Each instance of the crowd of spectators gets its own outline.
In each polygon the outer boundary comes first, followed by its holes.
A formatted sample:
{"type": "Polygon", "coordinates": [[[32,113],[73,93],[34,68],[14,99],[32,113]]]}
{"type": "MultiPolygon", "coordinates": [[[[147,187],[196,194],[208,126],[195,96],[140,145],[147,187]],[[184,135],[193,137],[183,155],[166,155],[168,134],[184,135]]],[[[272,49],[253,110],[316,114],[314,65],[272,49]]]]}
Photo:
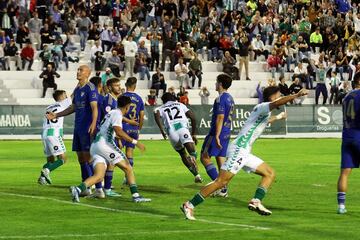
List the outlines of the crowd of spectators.
{"type": "MultiPolygon", "coordinates": [[[[62,63],[68,70],[70,62],[78,62],[81,53],[88,50],[94,70],[98,72],[108,69],[115,77],[132,76],[138,72],[141,80],[146,78],[153,81],[151,85],[155,90],[152,95],[158,96],[159,89],[166,90],[165,79],[158,76],[160,71],[174,71],[181,88],[202,88],[202,61],[212,61],[221,63],[224,72],[229,73],[236,80],[241,80],[243,67],[246,80],[250,80],[249,61],[266,61],[266,71],[270,72],[273,79],[278,76],[283,81],[291,80],[293,84],[312,89],[315,82],[325,84],[326,89],[330,88],[330,102],[339,103],[340,90],[349,88],[351,84],[343,82],[351,81],[355,73],[360,71],[360,2],[353,0],[322,0],[318,1],[302,0],[144,0],[86,0],[82,1],[64,0],[34,0],[28,1],[0,0],[0,64],[3,70],[10,70],[10,61],[15,61],[16,70],[31,70],[37,50],[45,68],[51,63],[54,70],[62,70],[62,63]],[[152,77],[149,72],[159,69],[152,77]]],[[[327,94],[321,86],[317,87],[317,94],[327,98],[327,94]]],[[[182,96],[187,96],[186,91],[182,91],[182,96]]],[[[297,91],[295,85],[292,91],[297,91]]],[[[184,102],[190,102],[184,97],[184,102]]]]}

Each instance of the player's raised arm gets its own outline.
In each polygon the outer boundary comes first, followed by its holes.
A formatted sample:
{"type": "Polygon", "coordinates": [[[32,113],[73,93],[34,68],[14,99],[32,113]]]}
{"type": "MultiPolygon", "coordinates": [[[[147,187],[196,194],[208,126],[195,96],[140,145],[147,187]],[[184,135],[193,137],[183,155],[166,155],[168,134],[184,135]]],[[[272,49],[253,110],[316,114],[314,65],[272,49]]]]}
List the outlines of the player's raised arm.
{"type": "Polygon", "coordinates": [[[139,123],[137,121],[129,119],[130,118],[123,117],[123,122],[127,123],[134,126],[139,126],[139,123]]]}
{"type": "Polygon", "coordinates": [[[47,112],[46,117],[48,120],[52,120],[59,117],[63,117],[71,114],[75,112],[75,108],[74,104],[71,104],[69,107],[62,111],[57,113],[53,112],[48,113],[47,112]]]}
{"type": "Polygon", "coordinates": [[[113,127],[117,138],[124,139],[124,140],[133,144],[137,146],[141,152],[145,151],[145,146],[143,144],[132,138],[123,131],[121,127],[117,126],[115,126],[113,127]]]}
{"type": "Polygon", "coordinates": [[[281,112],[281,113],[275,116],[271,116],[271,119],[270,117],[269,122],[270,124],[278,120],[286,119],[287,117],[287,113],[285,112],[281,112]]]}
{"type": "Polygon", "coordinates": [[[154,113],[154,117],[155,121],[159,128],[164,139],[166,140],[167,138],[166,134],[163,128],[160,117],[160,113],[159,110],[155,110],[154,113]]]}
{"type": "Polygon", "coordinates": [[[270,109],[270,111],[283,105],[294,100],[295,99],[304,96],[308,94],[308,90],[304,89],[302,89],[297,93],[292,95],[286,96],[279,98],[274,101],[271,102],[269,107],[270,109]]]}
{"type": "Polygon", "coordinates": [[[196,144],[197,144],[196,131],[197,133],[196,123],[196,119],[194,113],[190,110],[186,112],[186,116],[190,119],[192,128],[192,132],[191,133],[193,139],[195,143],[196,144]]]}

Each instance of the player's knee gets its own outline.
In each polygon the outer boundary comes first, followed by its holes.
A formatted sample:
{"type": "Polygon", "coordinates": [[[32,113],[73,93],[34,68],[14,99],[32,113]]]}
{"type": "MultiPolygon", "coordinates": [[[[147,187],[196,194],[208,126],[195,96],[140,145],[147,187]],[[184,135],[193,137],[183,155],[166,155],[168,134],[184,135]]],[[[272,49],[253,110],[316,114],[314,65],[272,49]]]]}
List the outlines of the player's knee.
{"type": "Polygon", "coordinates": [[[276,176],[275,170],[269,167],[266,172],[266,176],[272,179],[273,180],[275,180],[276,176]]]}

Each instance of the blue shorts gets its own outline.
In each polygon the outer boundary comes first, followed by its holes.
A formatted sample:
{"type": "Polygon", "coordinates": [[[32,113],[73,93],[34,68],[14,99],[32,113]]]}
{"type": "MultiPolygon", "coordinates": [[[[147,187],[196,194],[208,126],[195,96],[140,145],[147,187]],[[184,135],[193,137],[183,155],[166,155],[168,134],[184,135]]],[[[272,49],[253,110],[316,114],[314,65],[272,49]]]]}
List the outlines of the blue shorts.
{"type": "MultiPolygon", "coordinates": [[[[123,129],[130,137],[136,140],[140,139],[139,138],[139,130],[133,129],[123,129]]],[[[129,142],[122,140],[122,143],[124,147],[135,148],[135,145],[129,142]]]]}
{"type": "Polygon", "coordinates": [[[201,154],[202,153],[207,153],[211,158],[212,156],[219,157],[226,157],[227,149],[229,144],[230,138],[230,133],[225,135],[220,135],[220,140],[222,147],[222,149],[219,149],[216,144],[215,136],[207,135],[202,146],[201,154]]]}
{"type": "Polygon", "coordinates": [[[343,139],[341,149],[342,158],[341,159],[341,168],[359,168],[360,164],[360,142],[359,140],[349,139],[343,139]]]}
{"type": "Polygon", "coordinates": [[[90,147],[92,140],[89,133],[86,131],[77,130],[75,129],[73,134],[73,138],[72,151],[81,152],[88,152],[90,151],[90,147]]]}

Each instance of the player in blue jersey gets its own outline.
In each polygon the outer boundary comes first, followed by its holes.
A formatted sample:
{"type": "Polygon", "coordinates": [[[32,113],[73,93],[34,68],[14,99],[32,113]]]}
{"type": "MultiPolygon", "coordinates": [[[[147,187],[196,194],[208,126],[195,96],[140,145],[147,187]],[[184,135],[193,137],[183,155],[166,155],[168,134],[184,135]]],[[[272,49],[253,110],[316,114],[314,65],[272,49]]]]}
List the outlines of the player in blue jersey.
{"type": "MultiPolygon", "coordinates": [[[[56,113],[50,113],[46,115],[49,120],[69,115],[75,112],[75,117],[72,150],[77,152],[78,159],[81,169],[81,175],[83,180],[87,179],[91,175],[92,171],[89,164],[90,158],[90,154],[89,152],[92,139],[95,136],[98,123],[98,94],[95,86],[88,80],[91,73],[90,67],[86,65],[81,65],[77,71],[77,79],[79,82],[73,93],[73,102],[68,108],[63,111],[56,113]]],[[[85,195],[90,195],[90,190],[88,189],[81,194],[85,195]]]]}
{"type": "Polygon", "coordinates": [[[102,105],[104,100],[103,91],[102,79],[100,77],[96,76],[92,77],[91,77],[89,81],[92,83],[93,83],[97,90],[98,96],[98,123],[97,129],[98,131],[99,127],[100,122],[103,118],[105,114],[104,113],[102,105]]]}
{"type": "MultiPolygon", "coordinates": [[[[226,154],[230,138],[231,132],[231,127],[234,108],[234,102],[232,97],[227,91],[232,83],[232,79],[229,75],[225,74],[221,74],[217,76],[216,85],[216,91],[218,91],[219,95],[215,100],[213,105],[211,125],[210,130],[204,141],[201,152],[201,161],[205,168],[207,173],[212,180],[215,180],[218,176],[218,172],[211,160],[212,155],[216,157],[217,164],[219,169],[224,162],[226,158],[226,154]]],[[[227,188],[225,187],[220,191],[213,195],[216,195],[227,197],[227,188]]]]}
{"type": "Polygon", "coordinates": [[[353,168],[359,168],[360,162],[360,73],[356,73],[354,77],[353,84],[354,90],[346,95],[343,101],[343,128],[342,135],[341,158],[341,170],[340,175],[338,181],[338,191],[337,195],[338,205],[338,213],[343,214],[347,212],[345,206],[345,202],[348,183],[348,178],[353,168]]]}
{"type": "MultiPolygon", "coordinates": [[[[125,122],[123,127],[125,132],[131,137],[138,140],[139,136],[139,132],[143,126],[144,116],[144,104],[142,99],[139,95],[134,92],[136,88],[137,80],[135,77],[129,77],[125,83],[126,91],[123,95],[130,97],[132,102],[129,110],[124,117],[137,122],[139,126],[135,126],[125,122]]],[[[123,141],[123,146],[126,147],[126,156],[132,166],[134,165],[133,156],[133,152],[135,145],[131,143],[123,141]]]]}
{"type": "Polygon", "coordinates": [[[122,151],[115,145],[114,140],[120,138],[131,142],[142,151],[145,151],[145,146],[141,143],[127,135],[122,129],[122,120],[123,114],[127,112],[131,103],[131,98],[124,96],[118,97],[118,108],[117,108],[108,112],[102,121],[100,128],[91,146],[90,151],[92,157],[91,162],[94,169],[94,175],[86,179],[79,185],[69,187],[73,202],[80,202],[79,197],[80,193],[86,190],[90,186],[97,182],[103,181],[107,165],[117,166],[124,171],[128,182],[133,201],[137,203],[150,202],[151,199],[142,197],[138,191],[133,170],[122,151]]]}
{"type": "MultiPolygon", "coordinates": [[[[117,100],[118,98],[121,94],[121,90],[120,79],[118,78],[111,78],[107,80],[106,85],[109,92],[106,95],[103,100],[102,105],[102,111],[106,114],[110,112],[112,110],[117,108],[117,100]]],[[[111,189],[113,176],[114,166],[110,164],[109,164],[106,171],[104,178],[104,187],[105,195],[111,197],[117,197],[122,196],[118,193],[117,193],[111,189]]],[[[118,144],[122,142],[120,141],[114,141],[118,144]]]]}

